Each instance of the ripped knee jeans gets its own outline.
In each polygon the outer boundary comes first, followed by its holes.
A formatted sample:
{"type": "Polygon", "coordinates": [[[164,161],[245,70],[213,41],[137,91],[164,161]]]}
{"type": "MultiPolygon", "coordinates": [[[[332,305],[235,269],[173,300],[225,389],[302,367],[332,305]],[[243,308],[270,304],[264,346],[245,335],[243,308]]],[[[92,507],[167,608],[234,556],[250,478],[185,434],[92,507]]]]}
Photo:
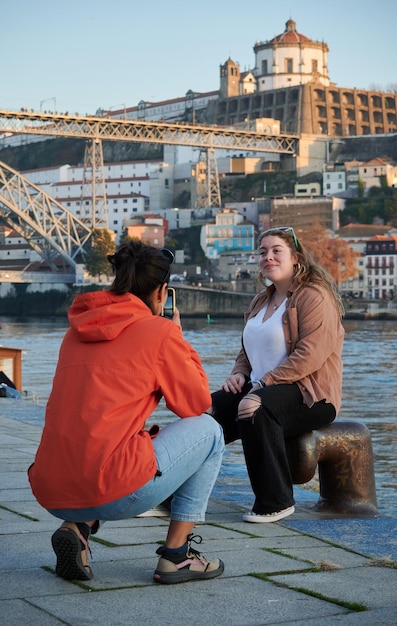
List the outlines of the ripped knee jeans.
{"type": "Polygon", "coordinates": [[[237,420],[247,420],[249,419],[253,422],[258,410],[262,407],[262,403],[260,398],[258,394],[254,392],[250,392],[245,396],[243,397],[238,406],[237,420]]]}

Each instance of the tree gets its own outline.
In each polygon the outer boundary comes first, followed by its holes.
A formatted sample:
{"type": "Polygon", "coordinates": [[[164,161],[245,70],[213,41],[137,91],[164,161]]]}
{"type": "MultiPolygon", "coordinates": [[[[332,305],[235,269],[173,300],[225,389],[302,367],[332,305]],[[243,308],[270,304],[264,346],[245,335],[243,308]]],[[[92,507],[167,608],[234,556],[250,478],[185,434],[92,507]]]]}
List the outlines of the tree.
{"type": "Polygon", "coordinates": [[[354,277],[357,273],[356,260],[358,253],[351,248],[346,241],[340,238],[330,238],[327,230],[319,223],[314,223],[312,227],[298,234],[298,238],[310,252],[315,262],[322,266],[332,277],[336,284],[354,277]]]}
{"type": "Polygon", "coordinates": [[[109,269],[109,263],[107,259],[107,254],[112,254],[115,250],[115,244],[112,234],[107,229],[95,229],[93,231],[87,251],[85,261],[85,268],[89,275],[94,277],[98,277],[102,274],[108,275],[109,269]]]}
{"type": "Polygon", "coordinates": [[[352,222],[366,224],[373,224],[380,220],[384,223],[392,225],[397,221],[397,190],[392,187],[386,185],[384,180],[381,180],[381,186],[378,187],[374,186],[368,189],[368,193],[357,198],[349,198],[346,202],[345,208],[341,213],[341,224],[345,225],[352,222]]]}

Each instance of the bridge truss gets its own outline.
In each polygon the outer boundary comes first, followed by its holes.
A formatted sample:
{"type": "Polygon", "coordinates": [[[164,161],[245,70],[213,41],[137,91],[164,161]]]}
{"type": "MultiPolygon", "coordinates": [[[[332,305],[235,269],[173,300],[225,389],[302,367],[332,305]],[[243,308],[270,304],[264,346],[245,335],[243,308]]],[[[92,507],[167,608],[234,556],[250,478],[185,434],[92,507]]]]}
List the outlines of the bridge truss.
{"type": "Polygon", "coordinates": [[[78,258],[84,256],[84,248],[92,233],[92,227],[82,222],[53,198],[16,171],[0,161],[0,215],[9,227],[13,229],[28,242],[30,246],[43,258],[54,271],[59,271],[59,266],[55,262],[55,258],[60,257],[64,260],[66,265],[75,269],[78,258]]]}
{"type": "Polygon", "coordinates": [[[297,151],[298,135],[265,135],[251,131],[207,125],[192,125],[180,123],[156,122],[150,122],[88,116],[84,117],[45,113],[36,113],[23,111],[17,112],[0,110],[0,133],[22,133],[46,136],[56,136],[103,140],[136,142],[191,146],[201,148],[235,150],[243,150],[251,152],[269,152],[294,155],[297,151]]]}

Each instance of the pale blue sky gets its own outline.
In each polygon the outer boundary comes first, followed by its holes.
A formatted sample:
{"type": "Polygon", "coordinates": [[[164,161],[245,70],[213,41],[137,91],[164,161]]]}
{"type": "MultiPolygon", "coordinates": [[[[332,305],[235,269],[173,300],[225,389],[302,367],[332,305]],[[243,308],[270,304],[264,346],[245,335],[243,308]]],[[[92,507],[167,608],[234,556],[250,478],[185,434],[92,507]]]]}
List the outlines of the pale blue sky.
{"type": "Polygon", "coordinates": [[[2,63],[0,94],[0,108],[15,109],[23,107],[52,110],[55,102],[58,111],[93,113],[100,107],[116,109],[136,105],[140,100],[157,101],[184,96],[189,89],[200,92],[219,90],[219,67],[229,56],[240,65],[241,70],[253,68],[255,59],[253,49],[255,42],[268,40],[284,31],[285,23],[290,17],[296,21],[298,32],[312,39],[328,43],[330,79],[339,86],[386,90],[397,85],[397,39],[395,32],[397,21],[397,3],[390,0],[334,0],[325,4],[315,0],[199,0],[195,1],[123,0],[66,0],[62,2],[51,0],[2,0],[0,7],[1,30],[0,41],[0,56],[2,63]]]}

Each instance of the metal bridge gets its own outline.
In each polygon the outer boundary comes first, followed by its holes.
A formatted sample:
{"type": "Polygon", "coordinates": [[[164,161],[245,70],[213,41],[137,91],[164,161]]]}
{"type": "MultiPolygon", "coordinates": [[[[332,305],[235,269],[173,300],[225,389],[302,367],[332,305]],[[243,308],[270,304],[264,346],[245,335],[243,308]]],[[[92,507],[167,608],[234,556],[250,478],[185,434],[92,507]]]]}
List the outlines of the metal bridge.
{"type": "Polygon", "coordinates": [[[92,228],[77,218],[53,198],[43,191],[39,186],[35,185],[16,171],[0,161],[0,215],[5,222],[27,241],[32,248],[44,259],[55,272],[60,269],[54,262],[56,257],[61,257],[67,266],[75,269],[77,257],[84,255],[84,246],[92,235],[92,228]]]}
{"type": "MultiPolygon", "coordinates": [[[[42,137],[55,136],[92,140],[94,146],[105,140],[192,146],[212,152],[218,149],[229,150],[241,150],[257,153],[268,152],[295,155],[298,150],[298,135],[266,135],[253,131],[207,125],[194,125],[182,123],[153,122],[51,113],[0,110],[0,133],[37,135],[42,137]]],[[[76,264],[76,256],[84,254],[84,246],[90,237],[95,219],[90,226],[80,220],[54,199],[4,163],[0,163],[0,216],[25,239],[56,272],[54,257],[60,255],[73,270],[76,264]]]]}
{"type": "Polygon", "coordinates": [[[251,152],[272,152],[294,155],[297,151],[298,135],[266,135],[251,131],[207,125],[192,125],[180,123],[156,122],[150,122],[90,116],[85,117],[56,114],[21,111],[17,112],[0,110],[0,133],[17,133],[47,136],[56,136],[98,140],[137,142],[190,146],[209,149],[243,150],[251,152]]]}

